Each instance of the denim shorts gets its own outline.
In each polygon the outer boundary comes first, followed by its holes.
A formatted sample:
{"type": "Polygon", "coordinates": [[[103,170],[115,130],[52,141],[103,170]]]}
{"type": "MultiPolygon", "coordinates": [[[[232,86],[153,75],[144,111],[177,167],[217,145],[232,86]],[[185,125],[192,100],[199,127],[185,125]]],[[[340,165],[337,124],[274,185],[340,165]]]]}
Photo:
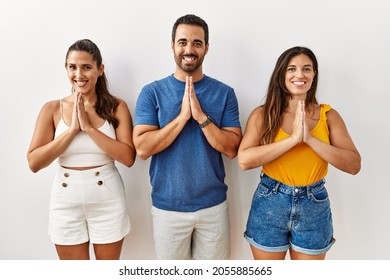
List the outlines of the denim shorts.
{"type": "Polygon", "coordinates": [[[301,187],[295,187],[284,184],[271,178],[265,174],[262,174],[260,182],[254,194],[245,232],[244,236],[249,243],[256,248],[268,252],[284,252],[291,248],[298,252],[311,255],[317,255],[325,253],[329,250],[334,243],[333,232],[332,217],[329,198],[325,185],[324,179],[310,185],[301,187]]]}

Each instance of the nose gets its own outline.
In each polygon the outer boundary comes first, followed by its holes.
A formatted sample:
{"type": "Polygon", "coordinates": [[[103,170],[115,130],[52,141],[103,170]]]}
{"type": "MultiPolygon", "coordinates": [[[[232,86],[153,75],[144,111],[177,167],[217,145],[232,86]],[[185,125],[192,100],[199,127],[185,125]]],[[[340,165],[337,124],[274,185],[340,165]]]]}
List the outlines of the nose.
{"type": "Polygon", "coordinates": [[[82,75],[82,69],[78,68],[75,70],[75,76],[77,77],[81,77],[82,75]]]}
{"type": "Polygon", "coordinates": [[[303,70],[301,69],[296,69],[295,74],[296,77],[301,78],[305,75],[303,75],[303,70]]]}
{"type": "Polygon", "coordinates": [[[192,48],[193,50],[192,44],[187,44],[185,47],[185,52],[189,54],[192,53],[192,48]]]}

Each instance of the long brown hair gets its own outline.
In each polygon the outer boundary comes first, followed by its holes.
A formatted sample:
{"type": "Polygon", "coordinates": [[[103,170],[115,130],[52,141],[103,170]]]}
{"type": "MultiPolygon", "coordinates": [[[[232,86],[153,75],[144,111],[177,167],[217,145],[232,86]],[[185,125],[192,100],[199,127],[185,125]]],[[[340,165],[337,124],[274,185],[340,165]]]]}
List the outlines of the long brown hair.
{"type": "MultiPolygon", "coordinates": [[[[106,120],[116,128],[118,127],[119,121],[115,116],[115,113],[119,104],[119,100],[115,97],[111,95],[108,89],[108,84],[106,76],[104,72],[98,77],[96,85],[96,94],[97,98],[96,102],[94,106],[97,114],[101,118],[106,120]]],[[[99,49],[95,43],[88,39],[83,39],[77,41],[70,46],[66,54],[66,58],[65,65],[66,66],[69,53],[72,51],[83,51],[88,53],[92,55],[93,59],[96,63],[98,68],[102,65],[102,58],[101,53],[99,49]]]]}
{"type": "Polygon", "coordinates": [[[316,93],[318,81],[318,62],[313,52],[309,48],[297,46],[284,51],[278,59],[270,80],[265,102],[262,106],[264,108],[263,127],[263,132],[260,138],[260,143],[263,145],[272,143],[281,125],[284,112],[291,97],[285,85],[285,75],[289,61],[294,57],[301,54],[307,55],[312,61],[313,65],[313,69],[316,74],[313,80],[312,85],[307,94],[305,105],[307,109],[309,104],[318,104],[316,97],[316,93]]]}

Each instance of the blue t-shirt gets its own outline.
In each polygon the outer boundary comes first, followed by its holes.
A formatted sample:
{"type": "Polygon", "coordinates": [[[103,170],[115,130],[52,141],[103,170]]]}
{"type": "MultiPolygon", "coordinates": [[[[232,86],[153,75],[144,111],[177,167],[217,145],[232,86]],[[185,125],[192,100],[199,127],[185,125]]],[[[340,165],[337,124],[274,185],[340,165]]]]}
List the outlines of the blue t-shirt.
{"type": "MultiPolygon", "coordinates": [[[[220,204],[226,200],[227,186],[224,182],[225,172],[221,153],[210,146],[197,122],[191,118],[171,145],[159,153],[152,156],[149,173],[152,187],[152,203],[156,207],[164,210],[186,212],[191,212],[220,204]]],[[[157,126],[161,129],[179,115],[185,88],[185,82],[179,81],[172,75],[161,80],[150,83],[142,89],[137,101],[135,113],[135,125],[145,124],[157,126]]],[[[217,80],[205,75],[200,81],[194,83],[195,92],[203,110],[219,128],[226,127],[240,127],[237,99],[232,88],[217,80]]]]}

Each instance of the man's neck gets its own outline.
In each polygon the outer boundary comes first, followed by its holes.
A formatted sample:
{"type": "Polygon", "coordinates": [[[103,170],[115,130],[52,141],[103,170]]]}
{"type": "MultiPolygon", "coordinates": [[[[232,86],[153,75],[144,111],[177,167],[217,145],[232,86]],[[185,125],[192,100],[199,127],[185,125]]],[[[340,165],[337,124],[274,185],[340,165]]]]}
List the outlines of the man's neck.
{"type": "Polygon", "coordinates": [[[204,75],[202,71],[195,72],[193,73],[189,73],[182,71],[178,71],[176,70],[175,74],[174,72],[174,77],[178,80],[183,81],[181,82],[186,82],[186,78],[187,76],[191,76],[193,78],[193,82],[196,82],[200,80],[204,77],[204,75]]]}

